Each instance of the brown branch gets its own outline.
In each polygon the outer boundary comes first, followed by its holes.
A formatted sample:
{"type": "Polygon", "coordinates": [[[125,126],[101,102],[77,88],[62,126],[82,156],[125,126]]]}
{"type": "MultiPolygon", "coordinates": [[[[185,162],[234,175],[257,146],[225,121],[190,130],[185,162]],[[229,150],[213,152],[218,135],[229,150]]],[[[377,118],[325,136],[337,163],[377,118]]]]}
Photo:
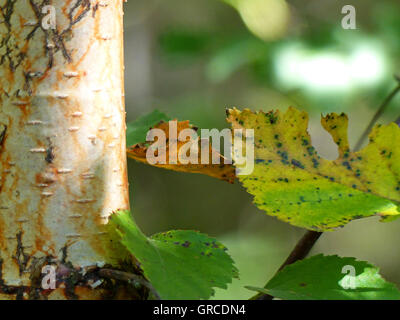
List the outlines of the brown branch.
{"type": "Polygon", "coordinates": [[[123,281],[132,284],[136,282],[145,287],[149,289],[149,290],[154,296],[157,300],[161,300],[161,298],[155,289],[151,284],[151,283],[146,280],[142,277],[138,275],[126,272],[110,269],[101,269],[97,272],[101,277],[123,281]]]}
{"type": "MultiPolygon", "coordinates": [[[[360,149],[364,141],[368,136],[373,127],[378,119],[379,119],[386,109],[387,107],[394,98],[400,91],[400,77],[396,76],[395,77],[395,78],[398,83],[398,85],[393,90],[385,99],[380,106],[374,116],[361,136],[356,144],[355,148],[354,148],[356,151],[360,149]]],[[[395,122],[400,123],[400,118],[395,122]]]]}
{"type": "Polygon", "coordinates": [[[322,234],[322,232],[310,231],[308,231],[300,240],[289,256],[286,260],[281,266],[278,270],[278,272],[288,265],[289,265],[305,258],[308,254],[316,242],[320,237],[322,234]]]}
{"type": "MultiPolygon", "coordinates": [[[[276,273],[282,270],[287,266],[305,258],[322,234],[322,232],[311,231],[307,231],[305,235],[300,239],[296,246],[285,261],[280,267],[276,273]]],[[[266,294],[260,293],[249,299],[252,300],[272,300],[273,296],[266,294]]]]}

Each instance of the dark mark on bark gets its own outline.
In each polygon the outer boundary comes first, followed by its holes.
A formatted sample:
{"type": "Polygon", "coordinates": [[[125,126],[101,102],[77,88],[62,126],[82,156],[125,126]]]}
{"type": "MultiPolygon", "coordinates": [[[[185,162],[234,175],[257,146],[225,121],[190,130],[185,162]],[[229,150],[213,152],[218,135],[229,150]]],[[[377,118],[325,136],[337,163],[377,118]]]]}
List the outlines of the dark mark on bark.
{"type": "Polygon", "coordinates": [[[29,0],[31,6],[34,12],[38,22],[33,28],[31,32],[27,36],[26,40],[30,40],[35,34],[37,30],[41,30],[45,35],[45,40],[44,47],[45,51],[48,56],[48,60],[47,67],[48,69],[52,68],[54,59],[54,54],[59,51],[61,51],[64,58],[69,64],[72,60],[70,53],[67,49],[65,43],[71,32],[73,26],[83,19],[91,9],[91,4],[89,0],[78,0],[71,8],[68,13],[69,23],[66,29],[60,32],[59,30],[55,29],[44,29],[42,25],[42,19],[46,15],[42,13],[42,8],[46,5],[50,5],[50,0],[45,0],[40,4],[36,4],[33,0],[29,0]],[[83,11],[76,17],[74,17],[74,11],[80,7],[83,7],[83,11]],[[54,47],[50,45],[50,40],[54,42],[54,47]]]}
{"type": "Polygon", "coordinates": [[[92,15],[92,17],[95,18],[96,13],[99,7],[99,5],[97,2],[93,7],[92,12],[93,10],[92,15]]]}
{"type": "Polygon", "coordinates": [[[7,126],[3,124],[0,124],[0,147],[3,147],[6,135],[7,130],[7,126]]]}
{"type": "Polygon", "coordinates": [[[62,255],[61,261],[62,263],[66,263],[66,261],[68,253],[68,244],[66,245],[61,249],[62,255]]]}
{"type": "Polygon", "coordinates": [[[45,159],[47,163],[51,164],[53,161],[55,157],[54,153],[54,149],[51,145],[50,147],[46,149],[46,155],[45,159]]]}
{"type": "Polygon", "coordinates": [[[53,163],[53,162],[55,158],[54,148],[52,144],[51,140],[48,136],[47,138],[48,142],[48,146],[46,150],[46,154],[45,161],[49,164],[53,163]]]}
{"type": "Polygon", "coordinates": [[[16,299],[23,299],[23,294],[27,289],[27,287],[23,286],[17,287],[19,286],[12,286],[6,285],[6,284],[3,278],[3,264],[4,262],[1,258],[0,261],[0,293],[12,295],[16,295],[16,299]]]}
{"type": "Polygon", "coordinates": [[[33,258],[32,261],[30,268],[30,275],[31,285],[29,289],[29,293],[28,295],[30,300],[47,300],[46,294],[44,294],[42,286],[42,282],[43,276],[42,271],[43,267],[50,264],[51,259],[50,255],[45,257],[37,258],[33,258]]]}
{"type": "Polygon", "coordinates": [[[0,258],[0,288],[3,288],[5,285],[3,278],[2,270],[3,266],[3,259],[0,258]]]}
{"type": "Polygon", "coordinates": [[[11,20],[12,15],[14,11],[14,7],[17,0],[7,0],[3,7],[1,7],[1,11],[3,16],[3,24],[4,22],[7,29],[6,36],[1,40],[0,44],[0,48],[5,48],[5,52],[0,59],[0,65],[4,64],[8,59],[10,69],[14,72],[15,70],[21,63],[24,58],[24,54],[20,53],[16,55],[12,55],[15,49],[14,38],[12,37],[11,20]]]}
{"type": "MultiPolygon", "coordinates": [[[[3,278],[3,265],[4,261],[0,258],[0,293],[10,295],[14,295],[15,299],[20,300],[28,299],[33,300],[47,300],[49,294],[54,290],[42,288],[42,281],[43,277],[42,268],[47,265],[51,265],[56,268],[56,288],[60,289],[63,284],[65,297],[68,299],[78,299],[79,297],[75,292],[76,287],[85,287],[94,290],[100,289],[104,290],[103,299],[109,299],[120,298],[119,294],[122,290],[129,297],[139,300],[144,300],[148,298],[149,292],[152,292],[155,298],[159,300],[159,296],[150,283],[142,276],[140,271],[136,270],[131,266],[124,266],[133,273],[111,269],[100,269],[94,266],[83,268],[74,267],[71,262],[65,261],[54,261],[54,256],[47,256],[40,258],[32,258],[29,269],[31,282],[30,286],[10,286],[6,284],[3,278]]],[[[64,258],[66,259],[66,247],[62,249],[64,258]]],[[[107,268],[112,266],[104,266],[107,268]]]]}
{"type": "Polygon", "coordinates": [[[24,252],[24,248],[22,242],[22,231],[21,231],[16,235],[17,239],[17,246],[16,255],[12,257],[16,260],[16,261],[19,267],[19,273],[21,277],[22,275],[25,270],[30,258],[29,254],[27,254],[24,252]]]}

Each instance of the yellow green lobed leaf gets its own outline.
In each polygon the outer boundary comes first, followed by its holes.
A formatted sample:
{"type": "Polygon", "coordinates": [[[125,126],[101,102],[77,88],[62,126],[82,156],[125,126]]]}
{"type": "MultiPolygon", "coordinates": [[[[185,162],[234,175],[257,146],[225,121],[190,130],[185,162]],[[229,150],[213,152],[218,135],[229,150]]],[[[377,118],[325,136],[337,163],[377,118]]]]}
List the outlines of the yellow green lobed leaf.
{"type": "Polygon", "coordinates": [[[344,225],[352,220],[375,215],[379,215],[390,220],[400,214],[397,206],[400,200],[400,129],[396,124],[378,125],[371,131],[369,144],[358,152],[350,152],[347,135],[348,119],[345,114],[330,114],[321,118],[322,125],[331,135],[339,150],[339,158],[333,161],[321,158],[312,145],[311,138],[307,130],[309,121],[307,113],[290,107],[285,113],[274,111],[267,113],[233,109],[228,110],[228,120],[234,129],[254,129],[255,142],[255,166],[252,174],[238,176],[239,180],[253,197],[255,204],[267,213],[293,225],[313,230],[328,231],[344,225]]]}

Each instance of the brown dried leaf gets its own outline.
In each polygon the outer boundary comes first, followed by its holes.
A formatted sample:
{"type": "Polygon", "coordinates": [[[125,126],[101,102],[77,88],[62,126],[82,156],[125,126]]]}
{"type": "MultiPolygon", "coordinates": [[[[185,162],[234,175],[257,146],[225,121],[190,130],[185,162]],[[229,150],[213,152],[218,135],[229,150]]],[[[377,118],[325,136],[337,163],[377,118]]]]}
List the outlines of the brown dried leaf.
{"type": "MultiPolygon", "coordinates": [[[[199,150],[198,161],[199,164],[183,164],[179,161],[179,157],[177,157],[177,164],[170,163],[169,144],[167,142],[165,148],[159,148],[155,156],[160,156],[161,154],[165,154],[166,160],[166,164],[154,164],[153,166],[171,170],[192,173],[198,173],[203,174],[223,180],[233,184],[235,177],[235,169],[233,165],[224,163],[225,157],[220,154],[209,145],[209,164],[201,164],[200,158],[201,156],[200,147],[202,142],[199,138],[191,141],[194,143],[198,143],[199,150]],[[220,157],[220,164],[212,164],[212,157],[220,157]]],[[[140,162],[152,165],[147,161],[146,154],[150,145],[145,143],[139,143],[127,148],[127,153],[128,157],[140,162]]],[[[177,124],[177,132],[178,136],[181,131],[185,129],[191,129],[198,130],[187,121],[179,121],[177,124]]],[[[160,121],[160,123],[153,127],[164,131],[167,141],[169,141],[169,122],[160,121]]],[[[174,159],[177,155],[182,146],[186,145],[190,138],[185,141],[177,141],[177,150],[171,149],[171,158],[174,159]]]]}

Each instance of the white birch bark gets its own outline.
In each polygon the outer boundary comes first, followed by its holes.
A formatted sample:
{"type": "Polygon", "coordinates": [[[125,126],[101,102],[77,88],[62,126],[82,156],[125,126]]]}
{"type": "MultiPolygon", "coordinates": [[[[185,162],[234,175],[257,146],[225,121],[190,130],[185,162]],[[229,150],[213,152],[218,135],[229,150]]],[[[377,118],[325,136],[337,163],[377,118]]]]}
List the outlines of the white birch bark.
{"type": "Polygon", "coordinates": [[[103,290],[93,290],[84,278],[79,284],[70,282],[65,266],[84,267],[106,264],[117,265],[120,254],[103,227],[112,210],[129,208],[126,166],[124,93],[123,88],[123,49],[122,0],[0,0],[0,263],[1,269],[0,298],[102,298],[103,290]],[[65,270],[65,280],[56,291],[43,291],[37,281],[42,266],[47,263],[58,265],[59,271],[65,270]],[[56,8],[56,29],[47,28],[46,22],[49,12],[44,9],[47,4],[56,8]]]}

